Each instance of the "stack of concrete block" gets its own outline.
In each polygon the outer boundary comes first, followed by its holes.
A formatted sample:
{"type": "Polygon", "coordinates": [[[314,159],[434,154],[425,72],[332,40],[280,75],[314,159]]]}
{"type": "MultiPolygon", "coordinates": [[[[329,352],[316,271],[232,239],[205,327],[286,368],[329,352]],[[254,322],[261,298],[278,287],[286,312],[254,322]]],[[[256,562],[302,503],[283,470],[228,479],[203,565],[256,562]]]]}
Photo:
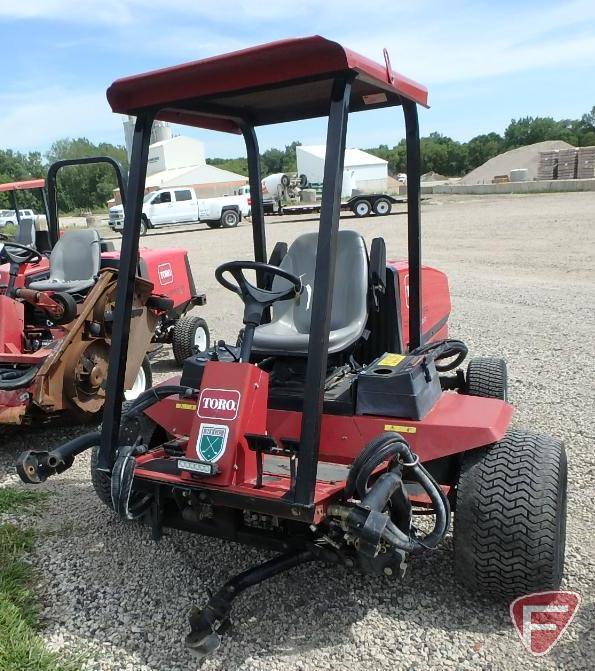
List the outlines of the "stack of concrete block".
{"type": "Polygon", "coordinates": [[[575,148],[569,149],[559,150],[558,155],[558,166],[557,179],[561,180],[568,179],[575,179],[577,174],[577,149],[575,148]]]}
{"type": "Polygon", "coordinates": [[[558,150],[551,150],[549,151],[544,151],[539,153],[539,159],[537,175],[537,180],[556,180],[558,163],[558,150]]]}
{"type": "Polygon", "coordinates": [[[580,147],[578,150],[577,173],[577,178],[582,179],[591,179],[595,178],[595,146],[589,146],[587,147],[580,147]]]}

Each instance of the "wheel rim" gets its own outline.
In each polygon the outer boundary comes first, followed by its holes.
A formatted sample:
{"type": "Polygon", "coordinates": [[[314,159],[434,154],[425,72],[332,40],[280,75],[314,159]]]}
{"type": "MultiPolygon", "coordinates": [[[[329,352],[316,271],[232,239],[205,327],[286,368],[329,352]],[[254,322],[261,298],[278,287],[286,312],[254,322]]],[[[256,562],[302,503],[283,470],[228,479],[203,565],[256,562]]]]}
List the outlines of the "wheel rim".
{"type": "Polygon", "coordinates": [[[207,335],[205,329],[201,326],[197,328],[194,337],[194,346],[198,348],[199,351],[204,352],[207,348],[207,335]]]}
{"type": "Polygon", "coordinates": [[[131,401],[136,399],[146,388],[146,375],[143,366],[141,365],[132,387],[131,389],[125,391],[124,396],[126,401],[131,401]]]}
{"type": "Polygon", "coordinates": [[[230,212],[225,215],[225,223],[230,226],[235,225],[236,221],[236,217],[234,213],[230,212]]]}
{"type": "Polygon", "coordinates": [[[363,216],[367,215],[369,212],[369,206],[364,202],[359,202],[356,207],[356,211],[358,215],[363,216]]]}
{"type": "Polygon", "coordinates": [[[380,215],[384,215],[388,213],[389,207],[389,203],[385,201],[379,201],[376,206],[377,213],[380,215]]]}

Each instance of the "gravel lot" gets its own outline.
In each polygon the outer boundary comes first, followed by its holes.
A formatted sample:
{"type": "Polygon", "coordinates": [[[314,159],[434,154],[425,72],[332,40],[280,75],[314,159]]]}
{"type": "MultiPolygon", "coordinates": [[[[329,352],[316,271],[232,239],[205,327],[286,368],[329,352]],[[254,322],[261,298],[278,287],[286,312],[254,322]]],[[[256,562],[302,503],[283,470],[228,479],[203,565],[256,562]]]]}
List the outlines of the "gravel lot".
{"type": "MultiPolygon", "coordinates": [[[[453,302],[451,333],[466,340],[474,355],[502,354],[509,360],[512,402],[519,408],[514,422],[565,438],[570,462],[567,561],[564,588],[580,591],[584,600],[578,615],[558,646],[545,658],[533,658],[525,652],[512,628],[506,604],[496,605],[467,593],[453,581],[450,541],[433,554],[412,560],[403,584],[369,578],[336,567],[306,566],[261,585],[237,601],[234,610],[236,625],[217,655],[204,661],[201,668],[225,671],[267,669],[577,669],[595,669],[594,573],[595,569],[594,479],[595,397],[595,314],[595,193],[520,196],[446,197],[424,202],[424,261],[449,273],[453,302]]],[[[195,669],[198,663],[182,647],[190,606],[204,601],[206,589],[218,587],[229,575],[264,558],[266,553],[225,542],[171,532],[158,544],[151,542],[147,528],[120,522],[96,500],[89,479],[87,458],[80,458],[69,472],[43,486],[57,494],[33,523],[42,530],[35,562],[44,580],[40,587],[47,624],[44,634],[50,647],[83,653],[85,668],[145,671],[195,669]]],[[[143,240],[148,247],[187,246],[198,287],[208,295],[208,305],[200,310],[215,337],[235,340],[241,317],[241,301],[215,283],[213,268],[225,260],[250,257],[251,231],[247,224],[233,230],[212,230],[200,227],[151,234],[143,240]]],[[[82,431],[78,426],[12,431],[3,437],[0,458],[0,482],[14,479],[12,464],[20,448],[53,445],[82,431]]],[[[391,258],[405,255],[405,217],[400,213],[386,218],[357,220],[346,215],[341,226],[360,230],[368,240],[383,234],[391,258]]],[[[317,228],[312,218],[270,218],[267,232],[269,245],[317,228]]],[[[157,380],[166,377],[176,368],[168,350],[154,364],[157,380]]]]}

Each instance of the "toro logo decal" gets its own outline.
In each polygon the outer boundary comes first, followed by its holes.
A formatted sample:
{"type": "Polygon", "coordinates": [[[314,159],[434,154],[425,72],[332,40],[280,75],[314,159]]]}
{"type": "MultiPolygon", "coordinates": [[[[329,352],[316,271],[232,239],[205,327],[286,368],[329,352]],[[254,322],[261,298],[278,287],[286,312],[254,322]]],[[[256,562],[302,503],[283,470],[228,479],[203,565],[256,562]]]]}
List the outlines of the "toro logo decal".
{"type": "Polygon", "coordinates": [[[580,603],[580,596],[577,592],[565,591],[546,591],[548,592],[533,593],[515,599],[510,606],[510,612],[513,623],[525,647],[535,656],[541,656],[547,654],[558,641],[573,619],[580,603]]]}
{"type": "Polygon", "coordinates": [[[199,417],[207,419],[214,419],[231,421],[237,417],[240,403],[240,392],[235,390],[207,388],[202,390],[200,395],[197,412],[199,417]]]}
{"type": "Polygon", "coordinates": [[[157,270],[159,281],[162,286],[170,284],[174,282],[174,276],[172,267],[170,263],[158,264],[157,270]]]}

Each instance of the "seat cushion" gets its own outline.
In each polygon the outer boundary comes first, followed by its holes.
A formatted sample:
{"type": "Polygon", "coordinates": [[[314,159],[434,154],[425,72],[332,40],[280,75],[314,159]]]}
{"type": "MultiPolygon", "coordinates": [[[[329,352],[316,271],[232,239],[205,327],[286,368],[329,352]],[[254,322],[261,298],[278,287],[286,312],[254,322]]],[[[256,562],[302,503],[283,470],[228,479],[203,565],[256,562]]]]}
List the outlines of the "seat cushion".
{"type": "Polygon", "coordinates": [[[27,287],[36,291],[51,291],[56,292],[79,293],[91,288],[95,283],[95,279],[81,280],[63,281],[48,279],[31,282],[27,287]]]}

